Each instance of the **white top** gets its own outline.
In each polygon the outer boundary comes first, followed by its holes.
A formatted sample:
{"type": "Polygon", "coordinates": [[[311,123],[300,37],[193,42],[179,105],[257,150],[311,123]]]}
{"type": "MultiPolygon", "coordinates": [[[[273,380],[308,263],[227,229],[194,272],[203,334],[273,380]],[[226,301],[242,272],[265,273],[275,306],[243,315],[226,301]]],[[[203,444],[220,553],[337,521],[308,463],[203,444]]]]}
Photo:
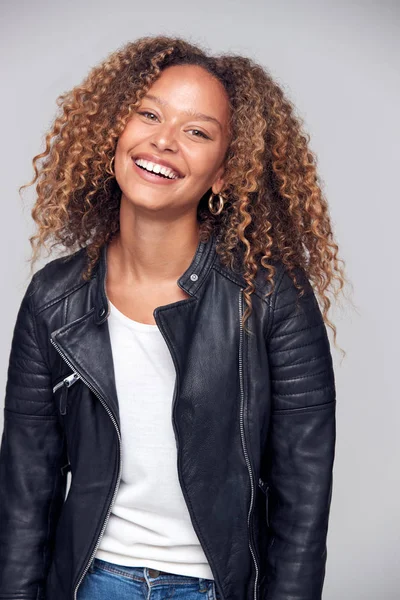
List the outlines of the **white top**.
{"type": "Polygon", "coordinates": [[[144,566],[172,573],[202,578],[213,579],[213,575],[192,524],[179,482],[177,468],[177,448],[172,422],[172,403],[176,374],[171,354],[157,325],[139,323],[127,317],[110,302],[110,313],[108,321],[112,350],[120,415],[122,444],[122,471],[120,484],[108,523],[96,554],[99,559],[125,566],[144,566]]]}

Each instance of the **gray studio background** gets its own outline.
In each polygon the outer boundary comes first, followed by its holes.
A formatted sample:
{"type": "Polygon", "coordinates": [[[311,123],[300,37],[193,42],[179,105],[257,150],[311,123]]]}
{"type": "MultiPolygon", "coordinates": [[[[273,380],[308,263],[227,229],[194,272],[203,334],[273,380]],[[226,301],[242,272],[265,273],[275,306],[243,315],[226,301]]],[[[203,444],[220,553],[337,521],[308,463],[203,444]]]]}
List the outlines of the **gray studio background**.
{"type": "MultiPolygon", "coordinates": [[[[399,259],[395,235],[399,218],[399,109],[400,3],[386,1],[364,2],[284,2],[221,0],[151,2],[105,1],[77,2],[3,0],[0,4],[1,92],[1,305],[0,427],[2,431],[4,394],[11,339],[18,308],[29,279],[29,236],[34,232],[30,211],[35,195],[31,187],[20,201],[17,188],[32,178],[31,158],[44,149],[44,134],[56,114],[55,97],[80,82],[89,69],[122,44],[145,34],[183,35],[215,52],[226,51],[248,55],[265,65],[295,103],[311,137],[311,148],[316,152],[338,242],[354,289],[352,298],[356,309],[346,305],[332,313],[338,329],[338,344],[348,352],[344,361],[331,343],[336,370],[337,394],[337,439],[324,600],[396,600],[400,599],[399,436],[399,357],[397,340],[399,316],[399,259]]],[[[38,262],[36,269],[52,258],[55,254],[38,262]]]]}

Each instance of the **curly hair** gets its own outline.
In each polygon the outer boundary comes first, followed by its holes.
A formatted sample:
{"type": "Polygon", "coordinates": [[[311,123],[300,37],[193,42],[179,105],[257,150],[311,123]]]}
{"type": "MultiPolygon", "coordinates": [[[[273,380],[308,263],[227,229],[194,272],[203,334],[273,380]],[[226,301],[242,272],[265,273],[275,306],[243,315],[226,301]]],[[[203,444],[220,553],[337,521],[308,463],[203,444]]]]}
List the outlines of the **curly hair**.
{"type": "Polygon", "coordinates": [[[33,158],[34,178],[18,190],[36,183],[37,199],[31,211],[38,232],[29,238],[32,247],[31,268],[37,259],[40,248],[50,239],[53,247],[59,244],[74,251],[85,246],[88,259],[84,279],[89,279],[103,245],[118,233],[121,191],[111,168],[117,141],[132,113],[137,110],[143,97],[165,68],[174,65],[199,65],[219,80],[226,90],[230,106],[230,143],[225,156],[224,195],[227,200],[221,215],[215,216],[207,208],[207,193],[201,198],[197,211],[201,240],[206,241],[212,232],[217,238],[217,251],[225,265],[235,268],[238,256],[247,287],[243,291],[247,306],[243,319],[243,325],[252,312],[251,294],[255,291],[255,278],[260,265],[264,267],[273,292],[276,259],[283,262],[300,294],[304,293],[296,278],[296,269],[301,268],[315,289],[325,323],[332,329],[336,346],[336,328],[327,315],[331,303],[329,292],[336,298],[345,285],[344,261],[338,258],[338,246],[334,238],[327,202],[323,194],[316,167],[317,159],[309,147],[310,136],[303,131],[303,122],[296,114],[293,105],[266,69],[247,57],[225,53],[214,55],[180,37],[145,36],[121,47],[92,69],[82,83],[56,99],[61,110],[45,137],[45,150],[33,158]]]}

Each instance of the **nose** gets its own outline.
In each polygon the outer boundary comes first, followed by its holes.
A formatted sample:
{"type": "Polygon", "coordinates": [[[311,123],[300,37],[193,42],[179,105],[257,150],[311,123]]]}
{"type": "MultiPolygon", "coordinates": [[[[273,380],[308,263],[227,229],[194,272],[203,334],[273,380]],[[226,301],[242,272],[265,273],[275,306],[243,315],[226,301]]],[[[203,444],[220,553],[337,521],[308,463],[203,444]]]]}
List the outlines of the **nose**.
{"type": "Polygon", "coordinates": [[[159,126],[153,137],[152,143],[155,147],[161,151],[171,150],[176,152],[178,148],[177,133],[176,128],[172,125],[162,124],[164,125],[159,126]]]}

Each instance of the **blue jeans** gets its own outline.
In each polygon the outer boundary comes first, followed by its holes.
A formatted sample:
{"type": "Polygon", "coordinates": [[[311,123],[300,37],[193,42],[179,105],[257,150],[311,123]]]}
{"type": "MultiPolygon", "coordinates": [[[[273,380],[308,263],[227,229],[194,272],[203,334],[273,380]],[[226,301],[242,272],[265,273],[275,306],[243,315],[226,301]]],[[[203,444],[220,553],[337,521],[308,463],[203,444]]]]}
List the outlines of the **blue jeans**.
{"type": "Polygon", "coordinates": [[[131,567],[119,565],[94,558],[78,590],[77,600],[164,600],[171,597],[175,600],[221,600],[213,580],[169,573],[145,567],[131,567]]]}

